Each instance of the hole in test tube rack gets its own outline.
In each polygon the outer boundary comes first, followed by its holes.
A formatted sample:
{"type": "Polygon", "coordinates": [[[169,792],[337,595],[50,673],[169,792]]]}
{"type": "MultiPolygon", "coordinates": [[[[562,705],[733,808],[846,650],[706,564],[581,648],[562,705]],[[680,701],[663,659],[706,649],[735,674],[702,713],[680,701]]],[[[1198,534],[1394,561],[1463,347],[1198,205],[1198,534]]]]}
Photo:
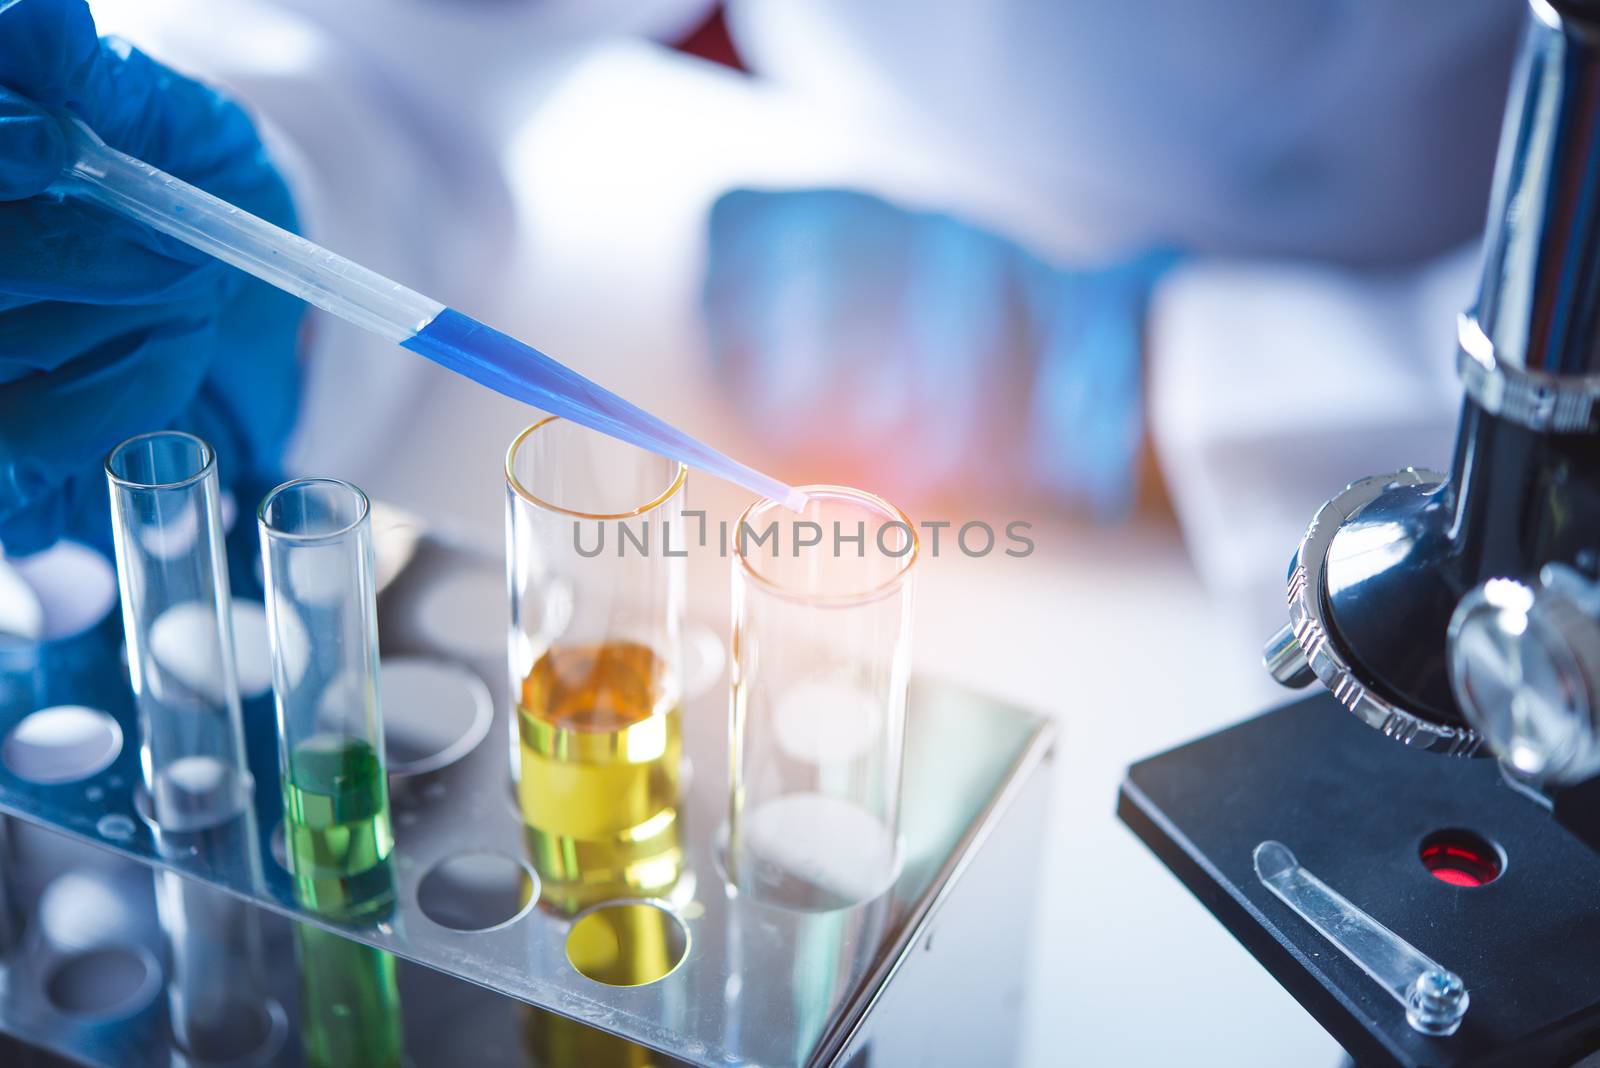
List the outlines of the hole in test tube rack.
{"type": "Polygon", "coordinates": [[[39,597],[13,566],[0,558],[0,637],[35,642],[42,637],[44,629],[44,609],[39,597]]]}
{"type": "Polygon", "coordinates": [[[1456,887],[1481,887],[1493,882],[1503,873],[1506,863],[1504,851],[1491,841],[1469,830],[1454,828],[1434,832],[1423,839],[1419,851],[1419,858],[1430,873],[1440,881],[1456,887]]]}
{"type": "Polygon", "coordinates": [[[0,752],[0,758],[12,773],[27,781],[44,784],[56,784],[83,780],[96,774],[110,765],[121,751],[123,736],[117,721],[101,710],[77,705],[62,705],[36,711],[22,719],[8,735],[0,752]]]}
{"type": "Polygon", "coordinates": [[[489,851],[469,851],[447,857],[431,867],[417,885],[417,903],[424,915],[441,926],[460,931],[477,932],[492,930],[508,925],[527,913],[538,896],[538,879],[522,862],[500,853],[489,851]]]}
{"type": "Polygon", "coordinates": [[[436,772],[466,757],[486,737],[493,719],[493,703],[486,685],[473,672],[449,662],[415,657],[392,657],[381,660],[380,673],[386,764],[391,779],[436,772]]]}
{"type": "Polygon", "coordinates": [[[47,550],[30,556],[6,561],[0,571],[9,572],[11,582],[0,576],[0,632],[32,640],[52,641],[78,635],[99,623],[117,606],[117,587],[114,567],[104,555],[82,544],[64,540],[47,550]]]}
{"type": "Polygon", "coordinates": [[[190,1036],[194,1047],[187,1056],[175,1055],[174,1064],[197,1068],[243,1068],[274,1063],[273,1058],[282,1048],[287,1037],[287,1016],[283,1007],[274,999],[268,998],[260,1002],[240,1000],[231,1001],[218,1008],[214,1019],[208,1020],[205,1031],[190,1036]]]}
{"type": "Polygon", "coordinates": [[[84,871],[67,871],[51,880],[40,893],[34,917],[35,928],[48,944],[63,952],[77,951],[89,947],[118,945],[136,940],[145,922],[137,902],[125,886],[99,873],[84,871]]]}
{"type": "Polygon", "coordinates": [[[656,982],[672,973],[688,955],[690,935],[682,920],[669,910],[651,902],[627,901],[597,905],[577,915],[569,931],[566,944],[567,957],[573,968],[590,980],[612,986],[638,986],[656,982]]]}
{"type": "Polygon", "coordinates": [[[148,951],[138,947],[108,946],[95,948],[63,958],[50,972],[45,981],[46,998],[55,1009],[70,1016],[101,1020],[128,1017],[151,1003],[160,987],[159,965],[148,951]]]}
{"type": "Polygon", "coordinates": [[[416,602],[410,622],[420,636],[434,647],[465,657],[504,656],[508,620],[506,616],[506,579],[503,571],[484,568],[465,569],[439,579],[426,588],[416,602]]]}

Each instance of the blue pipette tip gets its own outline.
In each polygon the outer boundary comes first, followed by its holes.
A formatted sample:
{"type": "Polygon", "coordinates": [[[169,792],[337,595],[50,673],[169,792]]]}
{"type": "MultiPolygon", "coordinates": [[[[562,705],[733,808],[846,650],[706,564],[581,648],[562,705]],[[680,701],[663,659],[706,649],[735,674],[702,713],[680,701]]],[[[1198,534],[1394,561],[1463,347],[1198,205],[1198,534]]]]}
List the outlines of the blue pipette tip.
{"type": "Polygon", "coordinates": [[[795,513],[802,513],[809,502],[807,495],[798,488],[791,488],[782,503],[785,508],[795,513]]]}

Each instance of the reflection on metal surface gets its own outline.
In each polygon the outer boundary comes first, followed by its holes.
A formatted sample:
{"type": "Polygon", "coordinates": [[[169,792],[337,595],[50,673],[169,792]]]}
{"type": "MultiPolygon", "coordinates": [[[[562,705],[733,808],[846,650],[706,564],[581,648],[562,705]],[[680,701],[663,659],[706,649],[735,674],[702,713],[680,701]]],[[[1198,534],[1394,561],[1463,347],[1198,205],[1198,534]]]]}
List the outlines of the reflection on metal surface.
{"type": "MultiPolygon", "coordinates": [[[[302,1054],[308,1068],[399,1068],[404,1062],[404,1039],[395,958],[383,950],[355,941],[347,933],[335,933],[307,923],[295,924],[296,957],[300,976],[300,1012],[302,1020],[302,1054]]],[[[386,856],[351,879],[311,879],[306,873],[304,857],[294,883],[297,901],[308,911],[335,922],[362,925],[382,922],[394,903],[393,866],[386,856]]]]}
{"type": "Polygon", "coordinates": [[[657,1052],[612,1034],[585,1025],[573,1020],[526,1004],[523,1008],[523,1041],[534,1068],[563,1068],[580,1065],[584,1068],[656,1068],[680,1063],[657,1052]]]}
{"type": "Polygon", "coordinates": [[[68,872],[50,881],[40,894],[35,909],[38,932],[52,948],[66,951],[82,949],[115,941],[137,926],[133,904],[114,886],[88,873],[68,872]]]}
{"type": "Polygon", "coordinates": [[[566,940],[566,954],[574,969],[587,978],[610,986],[631,987],[657,982],[675,970],[689,952],[689,932],[680,919],[667,909],[652,902],[634,901],[599,905],[580,914],[573,922],[566,940]]]}
{"type": "MultiPolygon", "coordinates": [[[[532,1068],[526,1005],[427,968],[394,959],[395,986],[410,1012],[401,1012],[382,979],[383,967],[371,967],[372,952],[331,955],[330,965],[347,983],[319,982],[312,997],[295,993],[302,980],[296,959],[297,939],[288,921],[255,909],[264,926],[263,962],[271,1032],[265,1047],[232,1059],[198,1057],[175,1047],[166,1009],[180,994],[175,981],[121,1016],[92,1016],[67,1012],[50,1001],[49,980],[68,960],[86,952],[124,949],[160,962],[164,956],[147,866],[19,821],[16,853],[5,855],[7,882],[18,881],[20,913],[31,936],[0,957],[6,980],[0,988],[0,1029],[26,1040],[37,1052],[0,1038],[0,1065],[82,1064],[106,1068],[285,1068],[306,1063],[301,1038],[308,1021],[301,1019],[301,1003],[389,1006],[387,1014],[359,1013],[363,1019],[389,1022],[358,1032],[338,1017],[309,1022],[323,1028],[316,1039],[319,1050],[352,1036],[375,1047],[369,1063],[385,1063],[381,1050],[393,1050],[401,1031],[405,1031],[404,1066],[418,1068],[470,1063],[473,1068],[532,1068]],[[344,959],[364,957],[367,967],[357,971],[355,989],[350,988],[351,969],[337,967],[344,959]]],[[[557,1019],[566,1045],[546,1047],[594,1052],[624,1045],[581,1023],[557,1019]]],[[[610,1064],[673,1065],[680,1063],[658,1055],[648,1060],[545,1058],[534,1063],[549,1068],[605,1068],[610,1064]]],[[[238,964],[205,977],[208,997],[237,986],[238,964]]],[[[64,991],[57,985],[62,1005],[105,1003],[76,988],[64,991]]],[[[361,1064],[362,1059],[333,1054],[324,1060],[361,1064]]],[[[204,919],[190,916],[187,923],[197,936],[204,919]]],[[[323,932],[331,944],[339,935],[323,932]]]]}
{"type": "MultiPolygon", "coordinates": [[[[707,837],[688,838],[701,889],[678,906],[692,937],[691,949],[674,972],[619,1001],[605,984],[580,979],[567,959],[564,944],[568,921],[540,909],[531,910],[489,935],[454,931],[425,920],[417,905],[417,883],[437,861],[469,847],[516,854],[523,828],[505,803],[504,752],[488,744],[416,797],[415,824],[405,829],[398,851],[404,866],[395,922],[346,929],[347,937],[402,950],[443,969],[587,1019],[694,1063],[724,1063],[727,1056],[770,1065],[803,1064],[821,1034],[859,1006],[860,984],[884,960],[894,958],[946,866],[1035,736],[1037,722],[956,694],[914,690],[908,744],[906,861],[892,891],[873,905],[817,914],[778,909],[723,894],[707,837]]],[[[217,861],[217,851],[203,843],[192,856],[185,846],[151,859],[241,889],[286,912],[300,911],[288,873],[270,865],[258,877],[217,861]]],[[[686,742],[708,767],[719,764],[717,748],[727,740],[714,703],[686,715],[686,742]]],[[[0,780],[0,804],[36,813],[43,807],[65,821],[74,820],[61,805],[85,804],[82,798],[29,793],[0,780]]],[[[726,798],[718,776],[705,776],[704,789],[690,799],[699,814],[692,826],[714,827],[726,798]]],[[[130,841],[106,839],[105,846],[151,857],[151,840],[141,834],[130,841]]],[[[130,796],[109,791],[102,805],[128,806],[130,796]]],[[[270,849],[270,830],[257,839],[261,857],[270,849]]]]}
{"type": "Polygon", "coordinates": [[[63,958],[45,980],[46,994],[51,1005],[63,1014],[93,1020],[108,1020],[129,1016],[148,1005],[160,990],[161,972],[158,964],[149,952],[140,947],[106,946],[83,951],[63,958]]]}
{"type": "Polygon", "coordinates": [[[1508,578],[1491,578],[1465,595],[1451,618],[1447,648],[1453,690],[1466,719],[1483,734],[1491,751],[1520,779],[1540,785],[1579,783],[1600,770],[1600,586],[1573,568],[1555,562],[1542,568],[1536,581],[1528,583],[1508,578]]]}
{"type": "MultiPolygon", "coordinates": [[[[1439,521],[1434,496],[1441,492],[1442,474],[1410,467],[1403,471],[1356,480],[1318,510],[1290,563],[1287,585],[1289,625],[1308,667],[1350,712],[1385,735],[1416,748],[1450,755],[1471,756],[1477,752],[1482,738],[1468,726],[1420,715],[1363,682],[1365,671],[1344,647],[1357,620],[1367,623],[1354,631],[1385,633],[1381,625],[1400,618],[1388,606],[1420,600],[1408,581],[1432,582],[1437,570],[1422,565],[1384,569],[1415,549],[1423,559],[1433,552],[1432,540],[1397,534],[1397,515],[1424,526],[1439,521]],[[1355,552],[1344,554],[1338,545],[1350,519],[1361,516],[1355,552]],[[1346,604],[1342,618],[1344,641],[1335,643],[1334,604],[1346,604]],[[1390,580],[1403,583],[1404,595],[1381,589],[1390,580]],[[1325,566],[1336,553],[1345,561],[1343,571],[1325,566]],[[1377,531],[1378,536],[1363,543],[1360,533],[1377,531]],[[1339,578],[1349,579],[1351,586],[1335,585],[1339,578]],[[1379,523],[1378,514],[1390,513],[1379,523]]],[[[1284,684],[1297,684],[1304,676],[1299,665],[1290,660],[1282,674],[1284,684]]],[[[1395,651],[1399,645],[1368,642],[1369,646],[1395,651]]]]}
{"type": "Polygon", "coordinates": [[[1529,18],[1517,75],[1511,91],[1484,246],[1484,262],[1477,302],[1460,320],[1458,369],[1469,394],[1484,408],[1530,428],[1563,431],[1592,430],[1600,385],[1600,357],[1593,343],[1600,312],[1600,233],[1592,193],[1600,179],[1600,164],[1593,150],[1593,118],[1600,45],[1584,15],[1564,19],[1548,6],[1537,2],[1533,10],[1551,16],[1529,18]]]}
{"type": "MultiPolygon", "coordinates": [[[[268,1062],[283,1045],[287,1028],[283,1008],[266,990],[260,912],[251,903],[167,869],[153,874],[156,913],[170,963],[167,998],[172,1044],[190,1063],[218,1068],[248,1068],[268,1062]]],[[[240,809],[238,772],[211,756],[198,755],[174,760],[156,783],[162,795],[143,812],[158,849],[169,857],[202,853],[219,869],[227,871],[239,882],[260,883],[255,811],[247,805],[240,809]],[[165,823],[153,818],[157,811],[165,816],[165,823]]],[[[113,826],[114,814],[100,817],[95,829],[109,838],[127,840],[135,828],[113,826]]],[[[222,748],[245,749],[242,735],[222,748]]]]}
{"type": "Polygon", "coordinates": [[[71,1052],[75,1062],[133,1068],[167,1068],[167,1061],[145,1056],[143,1039],[158,1034],[161,1048],[167,1045],[161,944],[154,920],[149,871],[17,821],[11,825],[12,839],[4,873],[7,893],[12,895],[21,924],[21,937],[6,949],[3,960],[4,983],[0,985],[0,1028],[71,1052]]]}
{"type": "MultiPolygon", "coordinates": [[[[303,1057],[309,1068],[397,1068],[404,1063],[404,1038],[394,956],[385,951],[309,924],[296,924],[296,950],[300,976],[303,1057]]],[[[364,897],[351,899],[348,895],[308,894],[307,880],[298,877],[295,886],[302,905],[330,920],[357,924],[380,921],[393,903],[392,868],[387,860],[364,871],[361,882],[364,897]]]]}
{"type": "Polygon", "coordinates": [[[0,757],[11,772],[28,781],[44,784],[66,783],[88,778],[102,771],[114,761],[121,750],[122,734],[119,724],[105,712],[81,706],[58,706],[33,712],[15,726],[0,749],[0,757]]]}
{"type": "Polygon", "coordinates": [[[157,872],[156,899],[161,926],[167,936],[171,966],[168,989],[169,1012],[174,1043],[191,1060],[200,1064],[240,1066],[266,1063],[282,1045],[286,1030],[283,1010],[266,992],[259,913],[252,904],[171,872],[157,872]]]}
{"type": "MultiPolygon", "coordinates": [[[[865,904],[804,913],[809,921],[795,932],[795,940],[781,959],[773,960],[758,940],[746,938],[746,928],[730,933],[725,968],[731,980],[724,993],[728,1003],[730,1027],[741,1036],[763,1029],[774,1010],[797,1021],[792,1031],[797,1044],[782,1053],[783,1063],[806,1064],[814,1054],[813,1035],[826,1035],[837,1023],[837,1000],[840,989],[860,982],[869,968],[870,948],[882,945],[890,923],[900,920],[900,906],[886,894],[865,904]],[[778,994],[782,1008],[775,1009],[769,999],[778,994]]],[[[793,907],[786,904],[751,904],[755,915],[777,916],[793,907]]]]}
{"type": "Polygon", "coordinates": [[[404,1039],[395,961],[392,955],[307,924],[296,924],[296,947],[301,979],[302,1054],[308,1068],[399,1068],[404,1062],[404,1039]]]}

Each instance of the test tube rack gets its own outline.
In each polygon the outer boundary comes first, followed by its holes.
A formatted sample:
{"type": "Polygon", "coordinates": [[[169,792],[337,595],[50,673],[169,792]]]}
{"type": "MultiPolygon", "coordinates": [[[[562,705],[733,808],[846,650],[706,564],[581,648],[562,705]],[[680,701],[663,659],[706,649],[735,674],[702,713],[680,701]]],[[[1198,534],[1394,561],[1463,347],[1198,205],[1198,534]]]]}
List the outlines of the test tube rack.
{"type": "MultiPolygon", "coordinates": [[[[643,986],[613,987],[578,974],[564,951],[572,919],[527,899],[531,873],[508,777],[508,701],[503,650],[440,650],[437,635],[504,616],[501,562],[490,553],[424,536],[410,564],[378,600],[383,655],[442,656],[465,666],[486,682],[494,697],[494,721],[483,742],[462,759],[434,772],[391,782],[397,902],[390,915],[365,927],[344,926],[297,906],[277,835],[281,805],[270,694],[245,701],[246,743],[255,784],[255,811],[224,829],[186,838],[164,834],[147,819],[139,791],[137,726],[116,650],[119,629],[115,613],[84,638],[91,652],[80,657],[82,699],[55,684],[56,699],[102,706],[118,723],[124,745],[108,766],[77,782],[30,783],[0,765],[0,813],[237,896],[263,909],[390,952],[400,959],[656,1050],[659,1063],[784,1066],[883,1063],[1008,1063],[1018,1041],[1025,959],[1054,737],[1047,719],[927,680],[914,680],[909,701],[902,822],[904,860],[893,886],[869,903],[830,912],[799,912],[752,901],[729,890],[718,861],[718,835],[726,820],[726,681],[685,703],[687,869],[675,888],[655,903],[686,936],[687,954],[675,971],[643,986]],[[465,854],[472,859],[468,880],[430,881],[465,854]],[[437,597],[451,584],[483,596],[437,597]],[[440,618],[446,604],[462,618],[440,618]]],[[[73,1021],[47,1011],[0,1019],[0,1027],[33,1044],[90,1063],[112,1063],[73,1021]]],[[[7,732],[26,709],[4,708],[7,732]]],[[[283,1064],[298,1056],[289,1042],[283,1064]]]]}

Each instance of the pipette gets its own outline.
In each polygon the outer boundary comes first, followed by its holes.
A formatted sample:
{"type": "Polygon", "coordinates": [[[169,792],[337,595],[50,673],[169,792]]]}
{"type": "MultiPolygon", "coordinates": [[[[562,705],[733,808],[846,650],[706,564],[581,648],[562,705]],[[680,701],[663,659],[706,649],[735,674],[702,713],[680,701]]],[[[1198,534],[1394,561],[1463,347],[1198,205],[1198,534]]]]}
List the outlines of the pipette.
{"type": "Polygon", "coordinates": [[[630,403],[541,352],[459,312],[217,198],[142,161],[111,148],[75,117],[62,117],[71,160],[51,188],[97,202],[224,261],[360,327],[372,331],[504,395],[723,478],[800,511],[805,497],[789,486],[736,461],[630,403]]]}

